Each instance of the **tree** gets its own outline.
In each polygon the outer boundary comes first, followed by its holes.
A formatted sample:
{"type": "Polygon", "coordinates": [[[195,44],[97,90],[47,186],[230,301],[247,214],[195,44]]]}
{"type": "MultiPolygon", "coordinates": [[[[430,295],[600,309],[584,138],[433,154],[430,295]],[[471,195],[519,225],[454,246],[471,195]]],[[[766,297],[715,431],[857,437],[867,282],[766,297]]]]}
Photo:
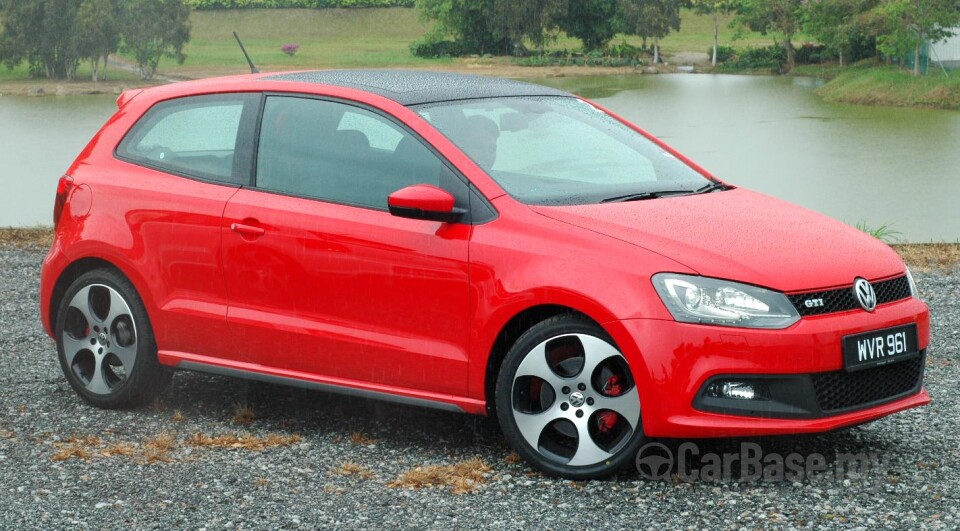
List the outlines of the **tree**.
{"type": "Polygon", "coordinates": [[[527,39],[537,48],[541,48],[554,37],[560,20],[565,16],[568,0],[417,0],[416,6],[421,10],[421,19],[435,21],[435,25],[424,41],[437,43],[450,36],[454,39],[460,51],[468,53],[507,53],[522,54],[526,51],[524,44],[527,39]]]}
{"type": "Polygon", "coordinates": [[[840,58],[840,66],[844,66],[848,59],[856,60],[858,51],[861,55],[867,46],[876,53],[875,42],[879,27],[886,27],[882,23],[878,25],[876,17],[871,14],[880,0],[809,0],[804,15],[803,29],[823,44],[826,49],[840,58]]]}
{"type": "Polygon", "coordinates": [[[556,36],[555,31],[566,12],[568,4],[568,0],[529,0],[525,1],[511,0],[494,0],[493,11],[488,19],[491,26],[492,33],[496,39],[510,41],[515,51],[524,49],[524,39],[529,40],[536,48],[542,50],[544,46],[556,36]]]}
{"type": "Polygon", "coordinates": [[[566,14],[560,22],[560,28],[570,36],[580,39],[586,51],[594,50],[603,48],[617,32],[618,0],[569,0],[566,14]]]}
{"type": "Polygon", "coordinates": [[[189,7],[184,4],[183,0],[122,0],[120,14],[120,29],[123,43],[122,50],[133,55],[138,67],[141,79],[148,79],[152,78],[162,57],[175,58],[180,65],[185,59],[183,49],[190,37],[189,7]]]}
{"type": "Polygon", "coordinates": [[[878,45],[883,52],[891,55],[902,56],[912,52],[914,57],[913,75],[917,76],[921,75],[921,49],[925,40],[938,41],[953,35],[952,28],[960,23],[960,7],[955,0],[883,0],[875,10],[876,15],[887,23],[887,29],[878,39],[878,45]]]}
{"type": "Polygon", "coordinates": [[[416,0],[416,6],[420,11],[422,20],[435,20],[435,26],[426,37],[426,41],[439,42],[449,35],[459,44],[463,50],[479,54],[505,51],[509,47],[509,43],[495,37],[489,22],[494,9],[494,0],[416,0]]]}
{"type": "Polygon", "coordinates": [[[736,6],[737,16],[734,23],[765,35],[770,32],[780,33],[784,39],[783,44],[786,49],[787,63],[787,71],[791,71],[794,67],[796,62],[792,39],[800,29],[803,18],[803,0],[739,0],[736,6]]]}
{"type": "Polygon", "coordinates": [[[12,68],[24,61],[28,62],[31,75],[60,79],[74,79],[77,67],[82,57],[74,25],[75,17],[82,0],[4,0],[2,4],[4,16],[2,34],[0,34],[0,59],[8,68],[12,68]]]}
{"type": "Polygon", "coordinates": [[[119,5],[117,0],[83,0],[77,14],[76,28],[79,46],[86,59],[91,62],[92,70],[92,80],[96,83],[100,78],[100,64],[102,59],[104,74],[106,69],[108,56],[118,50],[120,40],[119,23],[117,19],[119,5]]]}
{"type": "Polygon", "coordinates": [[[659,40],[667,36],[670,31],[678,31],[680,27],[680,16],[681,0],[620,0],[621,21],[623,26],[622,31],[627,34],[638,35],[645,40],[649,38],[653,40],[654,63],[658,63],[660,59],[659,48],[659,40]]]}
{"type": "Polygon", "coordinates": [[[692,0],[692,5],[696,13],[702,15],[712,15],[713,33],[712,55],[711,62],[712,66],[717,66],[717,60],[719,41],[719,18],[721,14],[729,14],[733,7],[732,0],[692,0]]]}

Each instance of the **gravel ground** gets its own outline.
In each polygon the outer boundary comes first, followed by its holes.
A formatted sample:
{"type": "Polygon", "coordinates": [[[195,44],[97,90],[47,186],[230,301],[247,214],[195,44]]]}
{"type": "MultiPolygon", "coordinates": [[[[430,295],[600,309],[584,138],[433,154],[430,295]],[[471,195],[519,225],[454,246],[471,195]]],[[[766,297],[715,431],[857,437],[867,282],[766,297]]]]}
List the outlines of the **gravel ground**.
{"type": "MultiPolygon", "coordinates": [[[[85,405],[66,384],[56,361],[54,343],[43,334],[38,318],[38,269],[44,251],[0,248],[0,474],[0,529],[57,528],[103,529],[387,527],[632,528],[656,525],[666,528],[850,527],[953,528],[960,526],[960,440],[957,384],[959,375],[960,273],[917,273],[917,280],[933,314],[933,341],[926,368],[926,385],[935,403],[851,430],[811,437],[755,439],[765,454],[822,454],[831,467],[838,452],[875,454],[882,464],[863,475],[853,472],[787,481],[646,480],[632,470],[608,481],[580,483],[545,477],[516,462],[492,420],[187,373],[178,373],[170,390],[151,407],[132,411],[103,411],[85,405]],[[490,467],[469,465],[484,476],[474,484],[460,482],[468,493],[455,493],[451,486],[417,489],[389,484],[416,467],[454,464],[477,458],[490,467]],[[195,444],[197,432],[208,437],[238,435],[242,438],[217,446],[195,444]],[[247,449],[258,441],[267,448],[247,449]]],[[[700,441],[699,454],[736,451],[739,441],[700,441]]]]}

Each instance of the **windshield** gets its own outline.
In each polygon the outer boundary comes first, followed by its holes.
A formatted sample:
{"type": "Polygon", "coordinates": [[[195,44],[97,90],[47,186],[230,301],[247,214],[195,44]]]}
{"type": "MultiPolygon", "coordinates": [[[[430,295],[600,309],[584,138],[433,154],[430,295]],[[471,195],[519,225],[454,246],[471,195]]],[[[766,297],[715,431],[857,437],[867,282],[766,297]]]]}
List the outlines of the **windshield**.
{"type": "Polygon", "coordinates": [[[421,106],[415,109],[469,156],[513,197],[524,203],[542,205],[570,205],[602,202],[606,200],[639,199],[686,192],[702,191],[713,182],[642,135],[583,101],[572,97],[511,97],[438,103],[421,106]]]}

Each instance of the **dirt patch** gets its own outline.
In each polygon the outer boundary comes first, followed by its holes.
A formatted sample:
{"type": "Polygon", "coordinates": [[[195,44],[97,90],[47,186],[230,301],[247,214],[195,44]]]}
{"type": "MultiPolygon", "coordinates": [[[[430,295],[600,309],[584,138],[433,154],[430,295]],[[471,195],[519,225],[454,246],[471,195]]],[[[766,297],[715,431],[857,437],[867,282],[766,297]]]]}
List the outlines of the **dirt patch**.
{"type": "Polygon", "coordinates": [[[337,474],[343,476],[354,476],[363,479],[369,479],[373,477],[373,474],[370,470],[363,466],[351,461],[347,461],[334,471],[337,474]]]}
{"type": "Polygon", "coordinates": [[[397,479],[388,483],[388,486],[398,488],[410,488],[414,489],[450,487],[453,494],[465,494],[471,492],[478,486],[484,483],[492,468],[479,458],[476,458],[450,465],[441,465],[418,467],[407,472],[397,479]]]}
{"type": "Polygon", "coordinates": [[[17,248],[40,247],[48,247],[52,244],[53,236],[53,230],[49,228],[11,228],[0,228],[0,245],[9,245],[17,248]]]}
{"type": "Polygon", "coordinates": [[[892,246],[910,267],[920,270],[942,269],[947,270],[955,268],[960,262],[960,243],[930,243],[926,244],[893,244],[892,246]]]}
{"type": "Polygon", "coordinates": [[[186,444],[197,447],[229,449],[241,449],[255,451],[261,451],[275,447],[285,447],[300,443],[302,439],[300,435],[291,435],[271,434],[261,437],[248,434],[223,434],[215,436],[209,436],[202,433],[197,433],[186,439],[186,444]]]}
{"type": "Polygon", "coordinates": [[[666,57],[665,56],[665,61],[670,64],[674,65],[707,66],[710,62],[710,57],[707,53],[687,52],[682,52],[666,57]]]}

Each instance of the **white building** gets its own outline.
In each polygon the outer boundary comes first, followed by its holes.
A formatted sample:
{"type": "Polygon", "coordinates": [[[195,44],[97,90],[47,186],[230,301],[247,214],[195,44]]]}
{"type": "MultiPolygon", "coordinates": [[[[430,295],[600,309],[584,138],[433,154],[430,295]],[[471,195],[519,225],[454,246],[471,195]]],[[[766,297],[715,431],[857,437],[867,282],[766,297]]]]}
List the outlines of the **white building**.
{"type": "Polygon", "coordinates": [[[936,43],[931,43],[929,49],[929,58],[932,63],[938,63],[947,68],[960,68],[960,27],[953,29],[954,35],[936,43]]]}

